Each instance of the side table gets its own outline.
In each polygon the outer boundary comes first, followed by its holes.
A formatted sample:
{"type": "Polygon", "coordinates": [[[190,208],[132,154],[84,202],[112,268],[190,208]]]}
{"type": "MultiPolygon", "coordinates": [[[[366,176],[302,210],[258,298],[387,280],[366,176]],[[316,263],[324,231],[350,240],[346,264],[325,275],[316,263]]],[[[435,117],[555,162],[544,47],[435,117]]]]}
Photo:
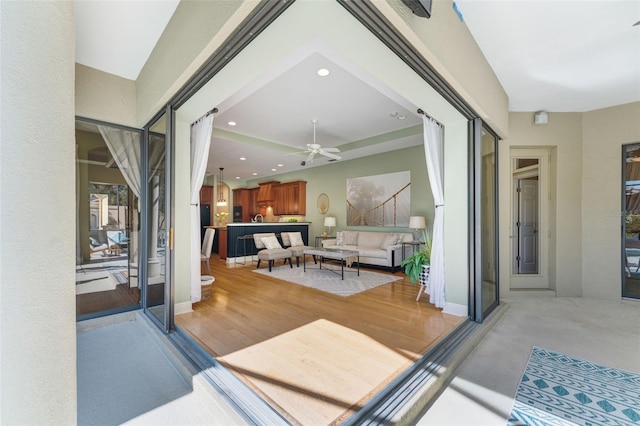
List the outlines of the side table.
{"type": "Polygon", "coordinates": [[[322,248],[322,246],[321,241],[327,239],[332,239],[336,237],[334,236],[327,235],[325,236],[315,236],[315,242],[314,247],[317,248],[322,248]]]}
{"type": "Polygon", "coordinates": [[[403,261],[406,257],[406,253],[405,251],[407,246],[413,247],[412,248],[412,254],[415,254],[424,244],[423,242],[417,241],[411,241],[409,242],[403,242],[401,243],[402,247],[402,259],[403,261]]]}

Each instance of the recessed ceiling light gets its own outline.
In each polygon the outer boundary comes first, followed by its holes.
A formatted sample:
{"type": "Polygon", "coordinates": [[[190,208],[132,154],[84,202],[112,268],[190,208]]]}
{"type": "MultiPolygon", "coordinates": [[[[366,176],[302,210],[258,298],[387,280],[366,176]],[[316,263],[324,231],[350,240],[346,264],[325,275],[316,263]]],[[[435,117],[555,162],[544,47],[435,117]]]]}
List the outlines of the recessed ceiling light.
{"type": "Polygon", "coordinates": [[[232,126],[236,126],[237,124],[237,123],[233,121],[230,121],[229,120],[228,125],[232,126]]]}
{"type": "Polygon", "coordinates": [[[329,70],[325,68],[322,68],[317,71],[317,74],[322,77],[328,76],[330,73],[330,71],[329,70]]]}
{"type": "Polygon", "coordinates": [[[403,115],[399,115],[397,118],[400,120],[403,120],[407,117],[403,115]]]}
{"type": "Polygon", "coordinates": [[[278,170],[275,168],[270,169],[275,172],[276,171],[278,170]]]}
{"type": "Polygon", "coordinates": [[[247,159],[244,157],[240,157],[241,162],[242,161],[245,161],[247,159]]]}
{"type": "Polygon", "coordinates": [[[254,172],[251,174],[254,176],[258,175],[258,173],[254,172]]]}
{"type": "Polygon", "coordinates": [[[278,167],[283,167],[283,164],[278,164],[278,167]]]}
{"type": "Polygon", "coordinates": [[[240,177],[238,176],[236,176],[235,179],[240,179],[240,177]]]}

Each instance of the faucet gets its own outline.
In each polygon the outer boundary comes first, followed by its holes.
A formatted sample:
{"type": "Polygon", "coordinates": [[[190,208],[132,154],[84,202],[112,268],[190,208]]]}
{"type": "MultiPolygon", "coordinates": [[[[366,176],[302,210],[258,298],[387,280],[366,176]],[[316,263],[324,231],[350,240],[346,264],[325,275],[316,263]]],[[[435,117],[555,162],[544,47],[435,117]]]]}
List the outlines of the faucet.
{"type": "Polygon", "coordinates": [[[254,217],[253,222],[258,222],[262,223],[264,219],[263,216],[264,215],[258,214],[254,217]]]}

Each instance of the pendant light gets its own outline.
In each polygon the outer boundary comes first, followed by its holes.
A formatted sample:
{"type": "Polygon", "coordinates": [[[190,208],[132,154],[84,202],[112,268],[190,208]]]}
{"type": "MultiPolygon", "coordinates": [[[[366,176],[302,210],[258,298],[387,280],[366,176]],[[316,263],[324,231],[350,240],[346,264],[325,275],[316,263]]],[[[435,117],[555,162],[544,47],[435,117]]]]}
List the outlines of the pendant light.
{"type": "Polygon", "coordinates": [[[227,206],[227,202],[224,198],[223,193],[223,168],[221,167],[218,169],[220,170],[220,174],[218,182],[218,200],[216,204],[218,206],[227,206]]]}

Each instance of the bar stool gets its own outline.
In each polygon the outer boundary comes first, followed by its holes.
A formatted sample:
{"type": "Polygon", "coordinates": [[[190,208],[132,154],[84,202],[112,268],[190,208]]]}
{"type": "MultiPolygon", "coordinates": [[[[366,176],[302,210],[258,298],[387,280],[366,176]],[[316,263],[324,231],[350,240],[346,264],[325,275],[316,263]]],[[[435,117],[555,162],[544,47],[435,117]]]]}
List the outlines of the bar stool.
{"type": "MultiPolygon", "coordinates": [[[[247,234],[249,235],[242,235],[238,236],[236,240],[235,255],[235,262],[233,263],[245,265],[246,263],[246,241],[249,240],[253,240],[253,235],[251,234],[247,234]],[[240,241],[242,241],[243,251],[243,261],[241,262],[237,261],[238,253],[238,245],[240,241]]],[[[253,262],[253,255],[252,257],[252,264],[253,262]]]]}

